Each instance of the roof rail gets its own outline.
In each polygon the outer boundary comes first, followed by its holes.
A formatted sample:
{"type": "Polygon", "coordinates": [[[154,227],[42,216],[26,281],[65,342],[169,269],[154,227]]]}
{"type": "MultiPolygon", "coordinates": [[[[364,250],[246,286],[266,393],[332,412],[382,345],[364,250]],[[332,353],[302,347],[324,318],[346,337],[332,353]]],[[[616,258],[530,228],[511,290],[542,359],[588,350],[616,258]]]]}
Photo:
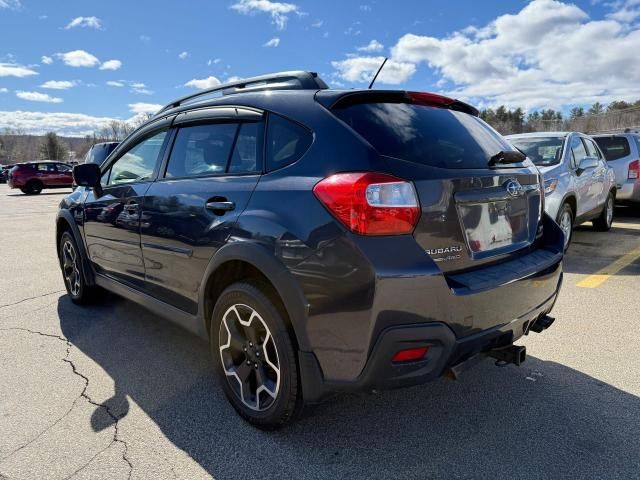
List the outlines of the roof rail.
{"type": "Polygon", "coordinates": [[[164,106],[156,115],[189,102],[191,100],[217,92],[220,92],[225,95],[247,92],[270,90],[303,90],[310,89],[315,90],[328,88],[327,84],[318,76],[316,72],[298,71],[288,71],[247,78],[232,82],[229,82],[182,97],[164,106]]]}

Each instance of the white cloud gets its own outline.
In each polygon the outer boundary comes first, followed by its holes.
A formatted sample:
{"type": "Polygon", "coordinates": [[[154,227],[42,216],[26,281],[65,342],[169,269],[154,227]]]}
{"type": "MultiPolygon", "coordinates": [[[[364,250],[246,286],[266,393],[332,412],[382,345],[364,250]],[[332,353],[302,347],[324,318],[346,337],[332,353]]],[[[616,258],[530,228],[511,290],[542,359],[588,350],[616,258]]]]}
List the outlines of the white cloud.
{"type": "Polygon", "coordinates": [[[370,12],[372,11],[372,7],[369,5],[368,5],[364,4],[366,5],[360,5],[359,8],[361,11],[366,12],[370,12]]]}
{"type": "Polygon", "coordinates": [[[22,6],[20,0],[0,0],[0,9],[5,9],[3,8],[10,9],[18,9],[22,6]]]}
{"type": "Polygon", "coordinates": [[[119,60],[112,59],[114,60],[110,60],[103,62],[101,66],[100,65],[100,70],[112,70],[114,71],[120,69],[123,63],[119,60]]]}
{"type": "Polygon", "coordinates": [[[397,61],[426,64],[449,84],[448,94],[467,100],[532,108],[556,108],[566,105],[599,101],[605,103],[614,99],[637,100],[640,78],[640,64],[637,60],[637,51],[640,44],[640,29],[629,27],[613,20],[591,20],[585,12],[575,5],[553,0],[533,0],[518,13],[503,15],[481,28],[467,28],[444,38],[405,34],[392,49],[392,58],[397,61]]]}
{"type": "Polygon", "coordinates": [[[65,29],[69,29],[77,27],[100,29],[102,28],[101,20],[94,16],[86,17],[77,17],[73,19],[66,25],[65,29]]]}
{"type": "Polygon", "coordinates": [[[18,90],[20,91],[16,91],[16,96],[24,100],[37,102],[56,103],[62,103],[62,99],[58,97],[52,97],[47,94],[39,93],[41,92],[24,91],[18,90]]]}
{"type": "Polygon", "coordinates": [[[384,49],[384,45],[374,39],[370,41],[368,45],[357,48],[358,51],[370,53],[379,52],[383,50],[384,49]]]}
{"type": "Polygon", "coordinates": [[[53,58],[48,56],[42,56],[41,58],[41,62],[44,64],[49,65],[53,63],[53,58]]]}
{"type": "Polygon", "coordinates": [[[186,51],[182,51],[178,56],[179,59],[184,60],[188,58],[189,57],[189,53],[186,51]]]}
{"type": "Polygon", "coordinates": [[[3,88],[0,88],[0,93],[7,93],[8,91],[9,90],[5,87],[1,87],[3,88]]]}
{"type": "Polygon", "coordinates": [[[147,41],[148,43],[151,39],[151,37],[143,34],[139,36],[139,40],[146,43],[147,41]]]}
{"type": "Polygon", "coordinates": [[[289,14],[302,14],[297,4],[278,2],[273,2],[269,0],[236,0],[238,1],[229,7],[244,15],[260,13],[269,13],[273,22],[279,30],[283,30],[286,26],[289,14]]]}
{"type": "Polygon", "coordinates": [[[129,104],[128,106],[131,112],[137,114],[153,114],[160,110],[164,105],[139,102],[137,103],[129,104]]]}
{"type": "Polygon", "coordinates": [[[640,0],[615,0],[607,5],[612,8],[613,11],[607,15],[609,19],[624,23],[631,23],[640,17],[640,0]]]}
{"type": "Polygon", "coordinates": [[[132,82],[134,83],[130,83],[131,89],[133,93],[150,95],[154,93],[153,91],[149,90],[145,84],[140,82],[132,82]]]}
{"type": "Polygon", "coordinates": [[[221,84],[220,80],[214,76],[210,76],[203,79],[193,79],[185,83],[185,86],[190,87],[194,87],[198,89],[206,89],[215,87],[221,84]]]}
{"type": "Polygon", "coordinates": [[[65,90],[73,87],[78,83],[75,81],[58,81],[50,80],[40,85],[41,88],[50,89],[65,90]]]}
{"type": "Polygon", "coordinates": [[[92,134],[95,131],[109,126],[112,121],[117,119],[105,117],[96,117],[88,115],[75,113],[55,113],[15,111],[0,111],[0,128],[8,127],[23,130],[29,134],[42,134],[49,131],[54,131],[60,135],[69,136],[83,136],[92,134]]]}
{"type": "Polygon", "coordinates": [[[68,52],[56,54],[57,57],[61,59],[66,65],[74,67],[93,67],[100,63],[97,57],[83,50],[77,50],[68,52]]]}
{"type": "Polygon", "coordinates": [[[275,37],[263,44],[263,47],[278,47],[280,43],[280,38],[276,37],[275,37]]]}
{"type": "Polygon", "coordinates": [[[124,87],[125,85],[123,82],[119,81],[108,81],[105,83],[109,86],[114,87],[124,87]]]}
{"type": "Polygon", "coordinates": [[[221,60],[220,58],[216,58],[214,59],[210,59],[207,61],[207,65],[209,66],[217,64],[221,62],[221,60]]]}
{"type": "MultiPolygon", "coordinates": [[[[377,57],[353,57],[340,61],[335,61],[331,62],[332,66],[337,70],[337,75],[342,79],[350,82],[365,83],[369,83],[384,60],[383,56],[377,57]]],[[[403,83],[411,77],[415,72],[416,68],[413,63],[395,61],[390,59],[386,63],[384,67],[377,78],[377,82],[389,84],[399,84],[403,83]]]]}
{"type": "Polygon", "coordinates": [[[6,77],[11,76],[20,78],[29,76],[34,75],[38,75],[38,73],[32,69],[18,64],[12,63],[0,63],[0,77],[6,77]]]}
{"type": "Polygon", "coordinates": [[[319,28],[323,26],[324,22],[325,21],[319,20],[317,20],[311,24],[311,27],[315,28],[319,28]]]}

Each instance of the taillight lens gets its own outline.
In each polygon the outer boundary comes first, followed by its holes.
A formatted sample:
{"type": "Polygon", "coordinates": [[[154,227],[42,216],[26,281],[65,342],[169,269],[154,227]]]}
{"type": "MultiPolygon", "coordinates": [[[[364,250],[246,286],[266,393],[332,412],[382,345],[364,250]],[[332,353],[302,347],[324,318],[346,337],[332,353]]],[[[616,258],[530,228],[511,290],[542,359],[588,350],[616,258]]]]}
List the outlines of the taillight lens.
{"type": "Polygon", "coordinates": [[[332,213],[337,219],[353,232],[364,235],[384,235],[407,234],[412,232],[419,218],[419,206],[417,196],[412,183],[386,174],[362,172],[358,173],[339,173],[326,178],[315,185],[313,191],[316,196],[332,213]]]}
{"type": "Polygon", "coordinates": [[[640,177],[640,160],[635,160],[629,164],[628,177],[628,179],[639,179],[640,177]]]}
{"type": "Polygon", "coordinates": [[[407,92],[407,96],[411,99],[412,103],[420,105],[441,107],[445,107],[454,104],[455,100],[451,98],[436,94],[427,92],[412,92],[407,92]]]}
{"type": "Polygon", "coordinates": [[[416,348],[406,349],[398,351],[393,357],[392,360],[393,363],[399,363],[415,361],[422,360],[426,355],[428,351],[428,347],[420,347],[416,348]]]}

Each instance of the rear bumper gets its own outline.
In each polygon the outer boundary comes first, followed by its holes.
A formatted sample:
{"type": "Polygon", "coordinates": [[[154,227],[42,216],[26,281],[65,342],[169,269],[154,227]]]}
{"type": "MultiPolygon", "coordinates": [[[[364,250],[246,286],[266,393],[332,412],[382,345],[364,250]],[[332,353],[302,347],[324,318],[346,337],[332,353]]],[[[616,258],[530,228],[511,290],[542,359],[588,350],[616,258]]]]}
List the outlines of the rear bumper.
{"type": "Polygon", "coordinates": [[[616,201],[633,202],[640,202],[640,182],[633,180],[628,180],[622,184],[618,184],[616,194],[616,201]]]}
{"type": "Polygon", "coordinates": [[[422,384],[439,378],[449,368],[460,364],[478,355],[494,349],[510,345],[524,334],[528,334],[531,326],[553,308],[562,282],[562,275],[560,274],[556,290],[553,295],[532,310],[521,316],[508,322],[462,338],[456,338],[455,334],[446,324],[438,322],[395,326],[387,328],[379,334],[365,367],[360,376],[355,381],[333,381],[325,379],[315,355],[309,352],[299,352],[303,394],[306,402],[312,403],[317,402],[334,393],[396,388],[422,384]],[[399,364],[392,363],[393,355],[401,349],[428,347],[428,353],[423,360],[399,364]]]}

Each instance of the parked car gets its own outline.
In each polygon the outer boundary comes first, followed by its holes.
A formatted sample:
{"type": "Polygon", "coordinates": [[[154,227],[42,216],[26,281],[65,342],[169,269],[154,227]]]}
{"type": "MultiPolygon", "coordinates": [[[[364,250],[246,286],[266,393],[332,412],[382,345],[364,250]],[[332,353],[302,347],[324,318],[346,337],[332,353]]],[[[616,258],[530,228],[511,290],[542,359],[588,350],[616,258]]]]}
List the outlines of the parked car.
{"type": "Polygon", "coordinates": [[[640,204],[640,133],[621,133],[619,134],[613,134],[593,135],[594,139],[602,151],[610,167],[614,170],[617,186],[616,201],[623,203],[640,204]]]}
{"type": "Polygon", "coordinates": [[[592,221],[594,228],[603,231],[609,231],[613,220],[616,185],[613,170],[608,167],[603,155],[593,139],[586,135],[576,132],[536,132],[525,134],[511,135],[506,137],[513,145],[527,155],[541,171],[544,177],[545,210],[561,227],[565,235],[565,250],[569,246],[574,226],[587,221],[592,221]]]}
{"type": "Polygon", "coordinates": [[[331,393],[422,384],[446,373],[455,376],[484,355],[519,365],[525,358],[525,348],[512,343],[528,332],[540,332],[554,322],[550,315],[562,281],[563,233],[554,221],[543,213],[542,176],[531,162],[477,116],[478,110],[462,102],[430,93],[364,90],[333,91],[313,72],[287,72],[229,83],[174,101],[130,135],[103,165],[85,164],[74,167],[74,178],[80,187],[61,202],[57,218],[57,247],[62,273],[70,300],[80,305],[93,299],[98,287],[120,294],[208,339],[215,367],[229,401],[242,417],[257,426],[273,429],[293,419],[304,403],[316,403],[331,393]],[[210,98],[216,90],[226,95],[210,98]]]}
{"type": "Polygon", "coordinates": [[[84,163],[93,163],[101,165],[104,161],[119,144],[119,142],[105,142],[101,143],[97,143],[91,146],[84,158],[84,163]]]}
{"type": "Polygon", "coordinates": [[[19,188],[24,194],[39,194],[43,189],[62,188],[67,188],[71,186],[72,182],[72,167],[62,162],[52,161],[39,161],[18,164],[9,171],[8,184],[11,188],[19,188]]]}
{"type": "Polygon", "coordinates": [[[9,170],[15,165],[4,165],[0,166],[0,184],[5,183],[7,183],[8,176],[9,170]]]}

